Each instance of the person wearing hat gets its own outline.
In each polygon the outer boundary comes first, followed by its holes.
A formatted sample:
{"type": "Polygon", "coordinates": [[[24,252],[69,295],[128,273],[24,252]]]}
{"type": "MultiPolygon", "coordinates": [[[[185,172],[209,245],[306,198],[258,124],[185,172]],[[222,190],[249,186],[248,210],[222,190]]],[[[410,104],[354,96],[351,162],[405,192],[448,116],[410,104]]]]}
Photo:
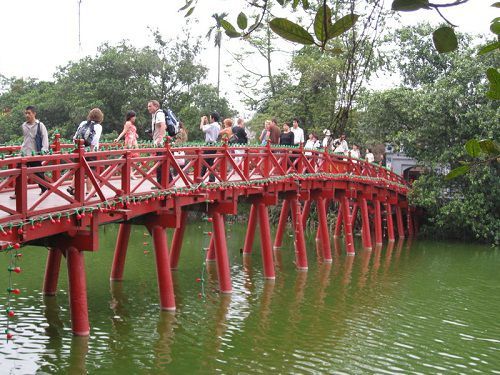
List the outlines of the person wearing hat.
{"type": "Polygon", "coordinates": [[[331,133],[329,129],[325,129],[324,128],[323,133],[325,136],[322,142],[322,146],[323,148],[327,148],[331,150],[333,150],[332,143],[333,145],[333,138],[331,137],[331,133]]]}

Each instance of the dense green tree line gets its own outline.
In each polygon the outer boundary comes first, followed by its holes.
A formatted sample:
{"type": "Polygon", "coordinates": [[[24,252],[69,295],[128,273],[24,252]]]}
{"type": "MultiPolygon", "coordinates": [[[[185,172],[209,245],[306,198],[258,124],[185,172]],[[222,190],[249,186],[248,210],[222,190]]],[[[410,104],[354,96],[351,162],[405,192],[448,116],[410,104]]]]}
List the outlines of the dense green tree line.
{"type": "Polygon", "coordinates": [[[135,110],[138,114],[138,126],[141,140],[150,140],[143,132],[149,128],[150,116],[147,112],[146,105],[149,100],[156,99],[164,106],[169,106],[185,123],[189,131],[191,139],[202,139],[198,127],[200,116],[217,110],[222,116],[230,116],[234,114],[226,99],[218,99],[216,87],[203,83],[207,73],[207,68],[197,62],[201,49],[199,41],[193,41],[187,36],[185,40],[171,41],[164,41],[159,34],[155,32],[153,46],[139,49],[125,43],[116,46],[102,45],[95,57],[87,57],[59,68],[51,82],[12,78],[0,76],[0,143],[21,141],[20,124],[24,121],[23,110],[28,105],[35,105],[38,109],[38,117],[47,125],[50,134],[58,132],[65,138],[69,139],[73,134],[78,123],[84,119],[91,108],[98,107],[102,109],[105,115],[103,136],[110,140],[121,131],[127,110],[135,110]]]}
{"type": "Polygon", "coordinates": [[[425,208],[429,225],[427,229],[431,234],[447,237],[473,239],[494,243],[500,243],[500,180],[498,163],[482,164],[468,174],[450,181],[444,178],[447,172],[469,157],[463,145],[470,139],[498,141],[500,134],[499,120],[500,116],[499,102],[488,99],[486,94],[490,88],[483,72],[490,67],[498,65],[498,53],[477,56],[477,48],[473,48],[474,42],[470,36],[459,35],[459,42],[463,45],[456,51],[449,54],[437,54],[426,37],[433,32],[429,25],[415,28],[405,28],[395,33],[394,40],[398,48],[394,50],[394,67],[401,75],[403,84],[397,88],[365,95],[358,109],[357,135],[360,140],[366,142],[391,142],[404,151],[408,156],[416,158],[425,169],[425,174],[414,183],[411,203],[425,208]]]}

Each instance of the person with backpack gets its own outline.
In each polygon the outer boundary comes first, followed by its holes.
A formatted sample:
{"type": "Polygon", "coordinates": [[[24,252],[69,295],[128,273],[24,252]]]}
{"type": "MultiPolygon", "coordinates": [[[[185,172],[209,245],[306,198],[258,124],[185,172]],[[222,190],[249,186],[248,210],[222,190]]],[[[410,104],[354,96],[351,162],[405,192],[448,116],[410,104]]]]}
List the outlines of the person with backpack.
{"type": "MultiPolygon", "coordinates": [[[[49,148],[48,137],[48,133],[44,124],[36,118],[36,108],[31,105],[25,108],[24,115],[26,121],[22,124],[23,140],[21,151],[24,155],[30,155],[33,153],[48,152],[49,148]]],[[[27,163],[27,167],[37,167],[42,165],[41,161],[31,161],[27,163]]],[[[39,183],[39,186],[41,190],[40,195],[42,195],[47,189],[43,184],[39,183]]],[[[44,172],[39,172],[34,174],[45,181],[44,172]]],[[[16,195],[11,195],[10,199],[16,199],[16,195]]]]}
{"type": "MultiPolygon", "coordinates": [[[[84,146],[89,147],[91,152],[99,150],[99,142],[102,132],[102,126],[101,124],[104,118],[103,112],[98,108],[92,108],[89,112],[86,120],[82,121],[79,125],[73,137],[73,141],[83,140],[84,146]]],[[[70,194],[74,195],[75,192],[74,187],[74,179],[72,185],[66,189],[70,194]]],[[[91,179],[86,179],[86,187],[88,192],[92,187],[91,179]]],[[[97,158],[87,156],[86,161],[93,161],[97,158]]]]}
{"type": "MultiPolygon", "coordinates": [[[[165,113],[160,107],[159,101],[154,100],[150,100],[147,105],[148,112],[152,115],[151,126],[153,142],[154,146],[159,147],[163,146],[164,139],[166,135],[166,129],[167,129],[165,113]]],[[[157,183],[161,184],[162,175],[160,166],[156,170],[157,183]]],[[[159,156],[163,155],[163,153],[159,152],[155,155],[159,156]]],[[[157,187],[153,185],[152,189],[157,189],[157,187]]]]}

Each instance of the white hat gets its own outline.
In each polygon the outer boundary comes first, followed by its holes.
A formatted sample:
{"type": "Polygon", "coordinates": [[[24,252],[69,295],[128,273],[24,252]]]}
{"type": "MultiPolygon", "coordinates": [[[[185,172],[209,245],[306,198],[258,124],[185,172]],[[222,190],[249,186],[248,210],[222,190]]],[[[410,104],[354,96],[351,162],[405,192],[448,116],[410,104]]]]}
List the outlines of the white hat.
{"type": "Polygon", "coordinates": [[[331,133],[329,129],[324,129],[323,131],[324,135],[329,136],[331,135],[331,133]]]}

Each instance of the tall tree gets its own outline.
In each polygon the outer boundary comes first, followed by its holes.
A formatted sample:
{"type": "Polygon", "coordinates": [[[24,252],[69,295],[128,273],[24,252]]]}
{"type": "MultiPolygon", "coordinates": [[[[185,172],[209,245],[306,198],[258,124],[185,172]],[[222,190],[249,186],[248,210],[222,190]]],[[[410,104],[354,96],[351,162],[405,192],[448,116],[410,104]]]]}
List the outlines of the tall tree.
{"type": "Polygon", "coordinates": [[[210,39],[212,33],[215,29],[214,38],[214,45],[218,51],[217,80],[217,96],[220,97],[220,81],[221,61],[221,57],[222,35],[222,23],[224,19],[227,15],[227,13],[222,13],[220,14],[216,13],[211,15],[214,19],[216,24],[210,28],[207,34],[207,38],[210,39]]]}

